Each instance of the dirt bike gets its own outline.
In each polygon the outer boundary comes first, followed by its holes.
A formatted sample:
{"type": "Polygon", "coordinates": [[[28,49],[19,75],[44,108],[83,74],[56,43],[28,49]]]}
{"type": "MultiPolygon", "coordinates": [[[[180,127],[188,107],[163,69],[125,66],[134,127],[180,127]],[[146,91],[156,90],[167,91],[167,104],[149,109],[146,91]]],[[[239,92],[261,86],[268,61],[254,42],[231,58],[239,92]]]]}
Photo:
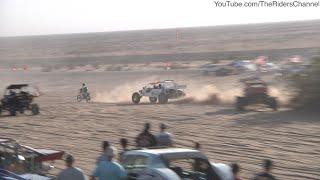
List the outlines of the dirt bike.
{"type": "Polygon", "coordinates": [[[91,100],[90,93],[82,93],[81,90],[77,96],[77,101],[80,102],[83,100],[87,100],[85,101],[88,102],[91,100]]]}

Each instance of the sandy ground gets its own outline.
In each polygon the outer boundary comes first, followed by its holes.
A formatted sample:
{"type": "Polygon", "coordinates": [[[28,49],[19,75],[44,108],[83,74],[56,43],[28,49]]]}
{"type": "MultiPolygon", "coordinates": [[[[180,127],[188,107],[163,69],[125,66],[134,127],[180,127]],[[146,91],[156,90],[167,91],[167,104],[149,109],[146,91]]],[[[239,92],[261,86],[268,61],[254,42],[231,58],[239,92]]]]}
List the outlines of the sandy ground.
{"type": "MultiPolygon", "coordinates": [[[[76,164],[88,174],[93,170],[96,157],[100,154],[100,142],[106,139],[119,148],[119,139],[126,136],[133,146],[133,139],[139,132],[146,121],[152,123],[152,131],[157,133],[159,123],[166,123],[169,127],[169,131],[174,134],[175,146],[180,147],[191,147],[194,141],[200,142],[203,147],[203,151],[212,161],[225,163],[238,162],[243,169],[241,176],[245,179],[251,177],[253,173],[260,171],[260,163],[262,159],[269,158],[274,160],[275,164],[274,174],[280,179],[294,180],[301,179],[319,179],[320,175],[320,123],[318,114],[295,112],[283,106],[278,112],[270,111],[261,107],[257,107],[243,113],[238,113],[232,105],[234,96],[241,93],[241,85],[238,81],[238,76],[221,77],[203,76],[198,72],[190,70],[180,70],[175,71],[119,72],[1,72],[2,89],[8,84],[28,82],[38,86],[42,94],[36,101],[41,106],[41,114],[37,116],[21,115],[14,117],[0,117],[0,135],[13,138],[24,144],[37,148],[50,148],[64,150],[75,155],[77,160],[76,164]],[[161,79],[174,79],[180,83],[187,85],[188,100],[175,101],[165,105],[152,105],[145,101],[139,105],[134,105],[130,102],[131,94],[147,82],[161,79]],[[87,103],[78,103],[75,98],[82,82],[87,82],[95,102],[87,103]],[[209,98],[213,92],[223,101],[219,104],[213,104],[213,100],[209,98]]],[[[282,88],[276,87],[276,95],[281,96],[281,101],[286,102],[287,98],[282,88]]],[[[62,162],[57,162],[57,167],[62,168],[62,162]]]]}

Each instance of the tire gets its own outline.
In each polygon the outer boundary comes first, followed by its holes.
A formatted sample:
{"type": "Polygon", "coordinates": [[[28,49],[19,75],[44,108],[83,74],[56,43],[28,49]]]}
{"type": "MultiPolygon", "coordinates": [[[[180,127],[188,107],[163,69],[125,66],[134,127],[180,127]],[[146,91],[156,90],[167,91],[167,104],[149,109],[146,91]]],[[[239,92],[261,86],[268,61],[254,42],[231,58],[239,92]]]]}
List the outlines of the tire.
{"type": "Polygon", "coordinates": [[[132,102],[135,104],[139,104],[141,97],[139,93],[138,92],[134,92],[136,93],[133,93],[132,98],[132,102]]]}
{"type": "Polygon", "coordinates": [[[10,106],[9,110],[10,116],[16,116],[16,107],[14,106],[10,106]]]}
{"type": "Polygon", "coordinates": [[[157,97],[149,97],[149,101],[153,104],[155,104],[157,101],[157,97]]]}
{"type": "Polygon", "coordinates": [[[86,97],[86,102],[90,102],[91,100],[90,94],[89,93],[86,97]]]}
{"type": "Polygon", "coordinates": [[[246,106],[245,99],[244,97],[237,97],[236,104],[236,109],[239,111],[244,111],[245,109],[245,104],[246,106]]]}
{"type": "Polygon", "coordinates": [[[278,103],[276,99],[277,98],[270,97],[268,100],[268,106],[274,110],[275,111],[279,110],[278,109],[278,103]]]}
{"type": "Polygon", "coordinates": [[[31,104],[31,109],[32,115],[38,115],[40,113],[39,106],[36,104],[31,104]]]}
{"type": "Polygon", "coordinates": [[[164,104],[168,102],[168,97],[163,93],[161,93],[158,98],[158,100],[160,104],[164,104]]]}
{"type": "Polygon", "coordinates": [[[0,106],[0,117],[2,114],[2,106],[0,106]]]}
{"type": "Polygon", "coordinates": [[[80,102],[81,102],[82,98],[80,94],[78,95],[77,96],[77,101],[80,102]]]}

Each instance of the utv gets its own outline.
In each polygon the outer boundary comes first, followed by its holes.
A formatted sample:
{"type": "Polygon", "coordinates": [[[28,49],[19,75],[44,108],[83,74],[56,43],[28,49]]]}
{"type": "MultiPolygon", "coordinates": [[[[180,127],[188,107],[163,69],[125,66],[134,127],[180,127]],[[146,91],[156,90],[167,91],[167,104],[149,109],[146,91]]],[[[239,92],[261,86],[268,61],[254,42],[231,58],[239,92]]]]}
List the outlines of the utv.
{"type": "Polygon", "coordinates": [[[32,103],[34,98],[35,97],[36,97],[38,93],[37,92],[33,87],[28,85],[29,84],[15,84],[8,86],[5,91],[5,93],[3,99],[1,99],[0,110],[0,116],[4,110],[7,110],[11,116],[15,116],[16,112],[20,112],[22,114],[27,110],[31,111],[32,115],[36,115],[39,114],[39,106],[36,104],[32,103]]]}

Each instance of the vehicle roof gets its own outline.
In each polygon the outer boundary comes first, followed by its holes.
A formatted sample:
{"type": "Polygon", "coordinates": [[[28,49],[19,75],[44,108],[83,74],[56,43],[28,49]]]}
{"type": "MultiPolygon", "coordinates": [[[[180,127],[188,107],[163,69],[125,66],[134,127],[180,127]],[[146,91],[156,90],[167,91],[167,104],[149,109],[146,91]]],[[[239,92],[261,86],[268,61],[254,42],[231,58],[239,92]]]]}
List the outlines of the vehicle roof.
{"type": "Polygon", "coordinates": [[[6,88],[9,89],[21,89],[22,87],[26,87],[30,85],[26,84],[13,84],[11,85],[10,85],[6,88]]]}
{"type": "Polygon", "coordinates": [[[164,148],[162,149],[145,149],[128,151],[126,154],[129,155],[140,154],[159,155],[163,156],[163,157],[171,159],[180,158],[194,158],[207,159],[205,155],[199,151],[190,149],[178,148],[164,148]]]}
{"type": "Polygon", "coordinates": [[[0,143],[5,143],[9,142],[14,141],[14,140],[10,138],[0,137],[0,143]]]}

